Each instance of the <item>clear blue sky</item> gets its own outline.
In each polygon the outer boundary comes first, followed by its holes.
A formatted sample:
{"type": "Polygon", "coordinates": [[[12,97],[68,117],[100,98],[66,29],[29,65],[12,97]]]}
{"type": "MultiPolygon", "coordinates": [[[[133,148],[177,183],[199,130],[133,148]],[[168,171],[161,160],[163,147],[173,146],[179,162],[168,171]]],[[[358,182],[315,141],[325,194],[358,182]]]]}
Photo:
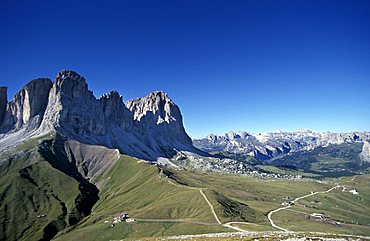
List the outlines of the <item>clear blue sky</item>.
{"type": "Polygon", "coordinates": [[[210,1],[173,0],[169,1],[32,1],[2,0],[0,7],[0,85],[7,85],[11,96],[31,79],[38,77],[54,78],[60,69],[73,69],[84,76],[97,97],[110,90],[118,90],[126,100],[143,96],[154,90],[164,90],[181,107],[186,128],[191,137],[200,137],[210,133],[220,134],[232,130],[243,130],[254,132],[307,128],[320,131],[370,130],[370,0],[300,1],[296,0],[210,1]]]}

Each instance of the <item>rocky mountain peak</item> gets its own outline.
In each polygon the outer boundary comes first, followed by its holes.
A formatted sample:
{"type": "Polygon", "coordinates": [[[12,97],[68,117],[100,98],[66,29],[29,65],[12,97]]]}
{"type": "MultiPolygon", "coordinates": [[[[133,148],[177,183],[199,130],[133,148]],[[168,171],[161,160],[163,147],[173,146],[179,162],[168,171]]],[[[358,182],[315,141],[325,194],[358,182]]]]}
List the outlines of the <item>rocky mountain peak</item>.
{"type": "Polygon", "coordinates": [[[133,116],[132,114],[127,108],[123,102],[123,97],[116,91],[112,91],[108,93],[103,95],[99,98],[99,101],[104,114],[107,119],[117,124],[121,127],[125,129],[129,128],[132,126],[133,120],[133,116]]]}
{"type": "Polygon", "coordinates": [[[73,71],[69,70],[63,70],[58,73],[54,83],[55,88],[54,89],[53,93],[57,94],[60,93],[66,95],[70,98],[74,99],[75,98],[87,97],[91,99],[95,99],[92,92],[89,89],[84,77],[73,71]]]}
{"type": "Polygon", "coordinates": [[[40,78],[32,80],[28,83],[17,93],[15,95],[12,101],[8,103],[7,110],[4,119],[3,124],[9,128],[13,126],[17,129],[21,128],[25,124],[29,122],[32,118],[38,115],[41,116],[44,112],[48,102],[49,91],[52,85],[51,79],[46,78],[40,78]]]}
{"type": "Polygon", "coordinates": [[[145,97],[130,101],[125,106],[122,96],[116,91],[111,91],[97,99],[89,89],[84,77],[72,70],[62,70],[57,75],[53,84],[50,79],[36,79],[27,84],[20,92],[16,94],[13,101],[7,104],[5,115],[3,104],[6,100],[6,88],[0,88],[0,116],[5,116],[1,127],[0,144],[0,151],[14,146],[27,140],[32,137],[49,133],[55,132],[67,138],[86,144],[96,144],[119,149],[122,153],[150,160],[155,160],[159,157],[171,157],[177,150],[198,151],[193,145],[183,126],[182,117],[179,107],[170,99],[166,93],[159,91],[154,92],[145,97]],[[22,125],[27,122],[31,122],[25,128],[22,125]]]}
{"type": "Polygon", "coordinates": [[[161,137],[166,140],[168,140],[172,143],[181,143],[192,147],[192,142],[189,136],[187,135],[183,126],[182,117],[179,107],[169,98],[167,94],[162,91],[156,91],[149,94],[145,97],[127,101],[126,106],[133,114],[134,120],[140,123],[141,132],[147,131],[151,132],[153,137],[161,137]]]}
{"type": "Polygon", "coordinates": [[[57,74],[56,79],[56,81],[67,79],[71,79],[77,81],[81,81],[85,82],[85,79],[80,75],[76,72],[71,70],[62,70],[57,74]]]}
{"type": "Polygon", "coordinates": [[[163,100],[174,103],[172,101],[164,91],[155,91],[151,93],[148,96],[148,98],[153,99],[163,100]]]}
{"type": "Polygon", "coordinates": [[[42,125],[42,130],[51,130],[56,129],[66,135],[103,135],[106,133],[105,120],[103,112],[98,101],[90,90],[84,78],[75,72],[70,70],[61,70],[58,74],[50,91],[49,99],[49,103],[47,107],[42,125]]]}
{"type": "Polygon", "coordinates": [[[179,109],[177,105],[169,98],[167,94],[162,91],[156,91],[151,93],[145,97],[131,100],[126,103],[127,108],[134,113],[134,119],[140,121],[144,116],[148,115],[152,115],[154,118],[149,119],[152,121],[155,119],[156,124],[160,124],[164,122],[169,123],[173,121],[179,121],[182,125],[182,117],[179,109]]]}

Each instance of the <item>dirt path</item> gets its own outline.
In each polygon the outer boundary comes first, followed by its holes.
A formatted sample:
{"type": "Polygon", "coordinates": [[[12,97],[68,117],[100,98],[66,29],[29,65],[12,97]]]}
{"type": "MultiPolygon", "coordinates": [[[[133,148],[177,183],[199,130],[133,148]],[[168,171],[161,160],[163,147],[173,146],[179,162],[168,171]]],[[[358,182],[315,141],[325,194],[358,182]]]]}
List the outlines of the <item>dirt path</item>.
{"type": "Polygon", "coordinates": [[[207,203],[210,207],[213,214],[218,224],[222,224],[214,210],[213,206],[210,202],[206,196],[203,192],[202,189],[199,189],[199,190],[201,194],[204,198],[207,203]]]}
{"type": "MultiPolygon", "coordinates": [[[[291,205],[288,206],[282,207],[281,207],[277,209],[273,210],[269,212],[267,217],[270,222],[271,226],[285,232],[289,232],[289,230],[281,227],[275,224],[272,219],[272,214],[282,210],[287,209],[291,207],[291,205]]],[[[293,200],[294,202],[294,203],[302,199],[319,194],[328,193],[333,190],[342,186],[338,185],[337,185],[325,191],[318,192],[314,192],[297,198],[293,200]]]]}
{"type": "Polygon", "coordinates": [[[231,225],[234,224],[241,224],[250,225],[259,226],[259,224],[253,223],[244,222],[240,222],[234,221],[236,222],[230,222],[223,224],[223,226],[237,231],[242,232],[252,232],[247,230],[246,230],[239,227],[233,226],[231,225]]]}
{"type": "Polygon", "coordinates": [[[211,211],[214,217],[218,224],[222,224],[217,215],[215,212],[213,205],[212,205],[205,194],[204,194],[202,189],[200,188],[191,187],[183,185],[176,184],[172,182],[169,179],[168,182],[175,186],[185,188],[194,190],[198,190],[203,197],[206,202],[211,209],[211,211]]]}
{"type": "Polygon", "coordinates": [[[139,218],[135,220],[138,221],[143,222],[147,222],[162,223],[160,222],[169,223],[180,223],[178,222],[187,223],[192,223],[197,224],[213,226],[216,225],[219,225],[215,223],[211,223],[199,221],[188,219],[151,219],[139,218]]]}
{"type": "Polygon", "coordinates": [[[172,181],[168,180],[168,182],[175,186],[185,188],[194,190],[198,190],[205,200],[210,208],[213,215],[215,219],[218,224],[230,229],[232,229],[241,232],[247,232],[249,231],[238,227],[232,226],[232,224],[249,224],[251,223],[243,222],[230,222],[223,224],[222,223],[219,219],[215,211],[213,206],[210,202],[206,195],[204,193],[202,189],[200,188],[191,187],[174,183],[172,181]]]}

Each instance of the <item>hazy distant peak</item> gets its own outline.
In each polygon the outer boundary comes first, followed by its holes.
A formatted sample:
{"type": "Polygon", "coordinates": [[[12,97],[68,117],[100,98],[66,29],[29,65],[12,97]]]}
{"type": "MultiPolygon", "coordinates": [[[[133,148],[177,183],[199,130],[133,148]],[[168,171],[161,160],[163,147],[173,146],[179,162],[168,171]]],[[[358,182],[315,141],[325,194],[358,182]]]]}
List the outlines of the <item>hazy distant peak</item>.
{"type": "MultiPolygon", "coordinates": [[[[204,138],[193,140],[194,145],[200,149],[210,152],[221,151],[246,155],[251,155],[259,159],[264,160],[299,151],[306,151],[314,149],[318,147],[325,147],[329,145],[346,143],[359,142],[365,141],[370,139],[370,132],[329,133],[331,132],[317,133],[310,130],[298,130],[293,132],[276,131],[257,135],[255,134],[249,134],[246,132],[236,132],[231,131],[222,135],[216,135],[212,134],[208,135],[204,138]]],[[[369,149],[365,149],[364,153],[369,149]]]]}

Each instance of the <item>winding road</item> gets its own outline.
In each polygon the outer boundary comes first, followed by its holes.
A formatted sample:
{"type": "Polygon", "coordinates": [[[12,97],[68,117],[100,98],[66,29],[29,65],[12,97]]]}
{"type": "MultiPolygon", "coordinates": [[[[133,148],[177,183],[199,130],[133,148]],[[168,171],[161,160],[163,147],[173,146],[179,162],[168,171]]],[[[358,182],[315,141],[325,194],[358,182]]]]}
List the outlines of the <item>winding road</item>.
{"type": "MultiPolygon", "coordinates": [[[[250,224],[252,223],[244,222],[229,222],[222,224],[217,215],[212,204],[210,202],[207,197],[203,192],[202,188],[191,187],[174,183],[172,181],[168,180],[168,182],[175,186],[189,189],[198,190],[203,197],[209,206],[214,217],[218,224],[219,224],[230,229],[232,229],[241,232],[247,232],[249,231],[238,227],[232,226],[232,224],[250,224]]],[[[286,229],[275,224],[273,220],[272,219],[272,214],[273,214],[279,211],[287,209],[291,207],[291,205],[283,207],[281,207],[271,211],[268,213],[267,217],[272,227],[273,227],[285,232],[291,232],[290,230],[286,229]]],[[[318,194],[322,194],[331,192],[333,190],[342,187],[339,185],[337,185],[325,191],[317,192],[313,192],[309,194],[295,198],[294,203],[302,199],[313,196],[318,194]]]]}
{"type": "MultiPolygon", "coordinates": [[[[289,230],[281,227],[275,224],[272,219],[272,214],[282,210],[287,209],[291,207],[291,205],[289,205],[287,206],[278,208],[278,209],[273,210],[269,212],[267,216],[269,221],[270,221],[271,226],[285,232],[289,232],[289,230]]],[[[302,199],[319,194],[327,193],[337,188],[342,187],[339,185],[337,185],[325,191],[318,192],[314,192],[297,198],[293,200],[294,202],[294,203],[302,199]]]]}

